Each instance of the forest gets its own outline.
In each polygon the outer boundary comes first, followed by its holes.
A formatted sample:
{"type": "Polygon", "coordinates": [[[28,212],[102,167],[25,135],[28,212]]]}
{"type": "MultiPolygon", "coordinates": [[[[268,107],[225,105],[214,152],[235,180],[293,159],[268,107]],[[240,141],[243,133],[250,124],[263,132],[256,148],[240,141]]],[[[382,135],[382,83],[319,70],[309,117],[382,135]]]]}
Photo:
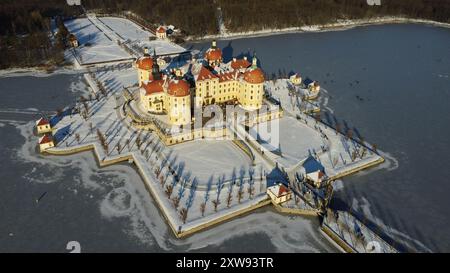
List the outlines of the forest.
{"type": "Polygon", "coordinates": [[[381,5],[368,5],[366,0],[280,0],[272,1],[250,0],[218,0],[222,10],[226,26],[229,31],[237,32],[242,31],[259,30],[265,28],[282,28],[308,25],[329,23],[338,19],[358,19],[382,16],[402,16],[412,18],[420,18],[433,20],[443,22],[450,22],[450,1],[446,0],[381,0],[381,5]]]}
{"type": "MultiPolygon", "coordinates": [[[[103,13],[117,13],[125,11],[130,11],[144,20],[155,25],[162,24],[171,24],[182,30],[185,35],[196,37],[218,33],[217,7],[221,7],[225,24],[229,31],[240,31],[259,30],[265,28],[281,28],[306,25],[330,23],[338,19],[358,19],[382,16],[400,16],[414,18],[421,18],[450,23],[450,0],[381,0],[381,6],[369,6],[366,0],[227,0],[82,0],[83,6],[88,10],[103,13]]],[[[50,36],[51,18],[65,19],[82,14],[82,8],[68,5],[65,0],[3,0],[0,9],[0,68],[43,65],[61,64],[64,60],[63,56],[65,44],[64,30],[61,25],[57,26],[62,30],[57,37],[50,36]]]]}
{"type": "Polygon", "coordinates": [[[59,16],[66,17],[80,15],[80,9],[68,6],[65,1],[57,0],[48,0],[44,1],[36,0],[2,0],[0,7],[0,69],[6,68],[44,65],[49,66],[62,64],[64,60],[65,38],[63,23],[58,25],[60,35],[57,35],[52,41],[51,31],[51,18],[59,16]]]}

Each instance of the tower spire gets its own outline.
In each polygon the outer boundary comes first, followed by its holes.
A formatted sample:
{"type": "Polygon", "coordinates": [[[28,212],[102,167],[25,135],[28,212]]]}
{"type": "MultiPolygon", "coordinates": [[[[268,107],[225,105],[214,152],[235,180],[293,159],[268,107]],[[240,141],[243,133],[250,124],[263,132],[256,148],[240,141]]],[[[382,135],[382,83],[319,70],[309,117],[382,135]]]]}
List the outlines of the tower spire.
{"type": "Polygon", "coordinates": [[[152,55],[153,62],[152,71],[152,75],[154,80],[159,80],[161,79],[161,75],[157,61],[156,49],[154,47],[153,57],[152,55]]]}
{"type": "Polygon", "coordinates": [[[256,52],[253,53],[252,64],[252,68],[257,68],[257,63],[256,52]]]}

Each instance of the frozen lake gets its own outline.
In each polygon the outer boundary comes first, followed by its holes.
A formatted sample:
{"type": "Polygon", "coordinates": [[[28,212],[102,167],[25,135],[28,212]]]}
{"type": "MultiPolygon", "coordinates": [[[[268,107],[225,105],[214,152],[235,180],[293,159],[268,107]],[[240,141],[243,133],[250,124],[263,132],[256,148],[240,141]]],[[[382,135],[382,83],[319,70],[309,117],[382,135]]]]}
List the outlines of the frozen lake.
{"type": "MultiPolygon", "coordinates": [[[[219,47],[224,47],[226,58],[255,50],[263,68],[268,74],[298,71],[303,77],[318,80],[329,93],[321,102],[332,109],[336,118],[340,123],[356,129],[368,141],[375,144],[388,155],[385,169],[369,170],[367,175],[358,174],[343,180],[344,187],[336,192],[333,205],[342,207],[346,203],[369,218],[387,226],[389,231],[399,240],[409,244],[417,250],[450,251],[450,201],[448,197],[450,186],[446,178],[450,176],[450,141],[450,29],[408,24],[363,27],[342,31],[319,33],[289,34],[218,42],[219,47]]],[[[207,49],[209,42],[194,44],[195,49],[207,49]]],[[[333,118],[330,113],[327,119],[333,123],[333,118]]]]}
{"type": "MultiPolygon", "coordinates": [[[[71,104],[81,95],[85,95],[86,86],[81,75],[66,75],[60,74],[47,77],[35,77],[25,76],[0,78],[0,93],[3,98],[0,102],[0,133],[4,141],[0,146],[2,184],[0,194],[2,201],[0,208],[0,252],[68,252],[65,247],[69,241],[79,241],[82,252],[166,252],[170,251],[217,252],[244,252],[279,251],[312,252],[336,251],[319,233],[316,220],[280,215],[271,208],[262,208],[253,213],[184,239],[176,239],[144,185],[143,181],[134,168],[123,164],[99,168],[91,151],[71,156],[44,156],[36,152],[36,139],[31,130],[41,111],[54,111],[61,106],[71,104]],[[248,245],[248,239],[254,243],[248,245]]],[[[229,157],[239,157],[229,166],[225,166],[218,156],[214,162],[202,162],[206,152],[205,148],[216,143],[197,144],[198,150],[185,155],[187,143],[174,148],[179,160],[185,162],[188,168],[194,160],[201,164],[199,176],[207,178],[206,166],[215,171],[228,171],[248,165],[249,158],[230,144],[217,146],[229,157]]]]}
{"type": "MultiPolygon", "coordinates": [[[[290,34],[217,42],[223,48],[226,58],[255,50],[265,71],[277,74],[292,70],[300,72],[302,76],[317,80],[328,90],[321,103],[332,109],[337,120],[357,129],[359,133],[386,153],[387,162],[384,166],[344,180],[333,201],[334,206],[346,204],[387,226],[392,234],[419,250],[450,251],[450,198],[450,187],[445,178],[449,177],[450,119],[449,111],[450,91],[450,30],[419,25],[387,25],[357,28],[345,31],[320,33],[290,34]]],[[[53,111],[72,102],[82,94],[85,87],[80,75],[53,75],[49,77],[20,77],[0,78],[0,131],[3,141],[0,147],[2,184],[0,214],[0,252],[15,251],[68,252],[65,248],[68,241],[80,241],[82,251],[156,252],[160,251],[245,252],[281,251],[285,252],[336,251],[318,232],[315,220],[278,214],[268,207],[182,240],[175,239],[146,190],[139,175],[126,164],[99,169],[91,153],[62,157],[37,155],[34,150],[35,137],[25,138],[31,125],[41,111],[53,111]]],[[[193,44],[195,49],[207,49],[209,42],[193,44]]],[[[328,117],[334,123],[331,113],[328,117]]]]}

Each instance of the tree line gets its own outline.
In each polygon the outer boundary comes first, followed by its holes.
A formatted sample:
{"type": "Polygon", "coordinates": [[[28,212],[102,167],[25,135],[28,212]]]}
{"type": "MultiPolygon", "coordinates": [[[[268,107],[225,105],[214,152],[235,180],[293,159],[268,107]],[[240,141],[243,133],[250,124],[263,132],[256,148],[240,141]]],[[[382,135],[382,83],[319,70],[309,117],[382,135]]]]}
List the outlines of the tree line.
{"type": "MultiPolygon", "coordinates": [[[[16,67],[61,64],[64,60],[65,37],[62,32],[54,38],[51,34],[52,18],[62,18],[70,16],[75,16],[80,14],[79,8],[68,6],[65,1],[55,0],[2,0],[0,7],[0,69],[12,67],[16,67]]],[[[59,25],[59,30],[64,30],[63,26],[59,25]]]]}
{"type": "Polygon", "coordinates": [[[368,5],[366,0],[281,0],[271,1],[249,0],[217,0],[222,10],[226,27],[231,31],[250,31],[259,30],[265,28],[278,28],[297,27],[305,25],[324,24],[333,22],[337,19],[362,19],[381,16],[402,16],[412,18],[428,19],[443,22],[450,22],[450,1],[446,0],[381,0],[381,5],[376,5],[372,6],[368,5]]]}
{"type": "MultiPolygon", "coordinates": [[[[217,8],[221,7],[224,21],[229,31],[242,31],[259,30],[265,28],[281,28],[317,24],[324,24],[332,22],[338,19],[360,19],[381,16],[399,16],[428,19],[443,22],[450,22],[450,0],[381,0],[381,6],[369,6],[366,0],[282,0],[272,1],[250,0],[131,0],[83,0],[82,3],[86,9],[109,13],[117,13],[129,11],[156,26],[160,24],[171,24],[182,30],[185,35],[200,37],[205,35],[218,33],[217,8]]],[[[57,37],[51,36],[52,18],[66,19],[73,16],[79,16],[82,12],[81,8],[74,6],[69,6],[64,0],[2,0],[0,7],[0,69],[21,66],[32,66],[46,64],[61,64],[64,60],[63,55],[65,46],[63,34],[57,37]]]]}
{"type": "Polygon", "coordinates": [[[186,35],[201,36],[208,34],[214,34],[218,32],[218,25],[216,17],[217,7],[212,0],[125,0],[83,0],[82,2],[86,9],[99,9],[105,12],[117,13],[125,11],[130,11],[141,17],[147,21],[157,24],[173,25],[184,31],[186,35]]]}

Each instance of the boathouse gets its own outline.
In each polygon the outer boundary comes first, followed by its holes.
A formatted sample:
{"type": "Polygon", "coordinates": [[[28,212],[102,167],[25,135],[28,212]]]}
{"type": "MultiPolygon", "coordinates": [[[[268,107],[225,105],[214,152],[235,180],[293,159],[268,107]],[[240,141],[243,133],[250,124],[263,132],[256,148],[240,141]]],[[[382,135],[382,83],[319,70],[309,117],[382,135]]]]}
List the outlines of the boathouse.
{"type": "Polygon", "coordinates": [[[166,39],[167,37],[167,31],[165,27],[163,26],[159,26],[156,31],[156,37],[159,39],[166,39]]]}
{"type": "Polygon", "coordinates": [[[316,93],[320,91],[320,84],[316,81],[312,81],[314,82],[311,82],[308,86],[309,91],[313,93],[316,93]]]}
{"type": "Polygon", "coordinates": [[[301,76],[297,73],[296,73],[292,75],[291,74],[290,79],[291,83],[295,85],[301,85],[302,81],[302,80],[301,76]]]}
{"type": "Polygon", "coordinates": [[[68,39],[70,46],[74,48],[78,47],[79,45],[77,38],[72,32],[70,35],[69,33],[68,39]]]}
{"type": "Polygon", "coordinates": [[[321,163],[317,161],[314,157],[310,156],[304,161],[303,166],[306,175],[306,179],[312,183],[315,187],[320,187],[321,185],[326,179],[325,169],[321,163]]]}
{"type": "Polygon", "coordinates": [[[280,204],[285,202],[291,199],[292,193],[286,186],[281,183],[280,183],[273,186],[267,188],[267,193],[275,204],[280,204]]]}
{"type": "Polygon", "coordinates": [[[44,152],[45,150],[49,148],[54,147],[54,142],[53,138],[51,134],[46,134],[39,139],[39,144],[40,152],[44,152]]]}
{"type": "Polygon", "coordinates": [[[48,120],[44,118],[40,118],[37,122],[36,120],[36,130],[38,134],[43,134],[51,132],[52,130],[50,123],[48,120]]]}

